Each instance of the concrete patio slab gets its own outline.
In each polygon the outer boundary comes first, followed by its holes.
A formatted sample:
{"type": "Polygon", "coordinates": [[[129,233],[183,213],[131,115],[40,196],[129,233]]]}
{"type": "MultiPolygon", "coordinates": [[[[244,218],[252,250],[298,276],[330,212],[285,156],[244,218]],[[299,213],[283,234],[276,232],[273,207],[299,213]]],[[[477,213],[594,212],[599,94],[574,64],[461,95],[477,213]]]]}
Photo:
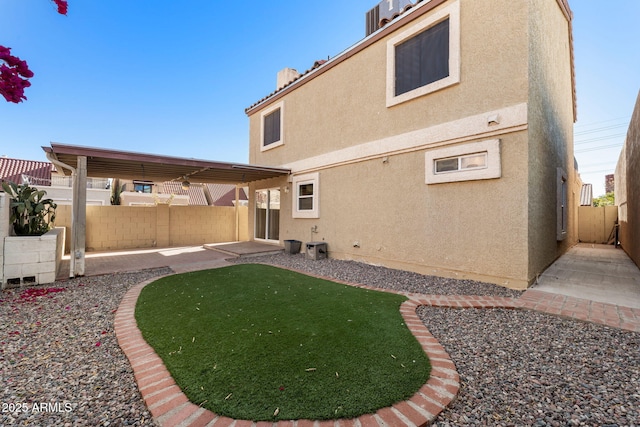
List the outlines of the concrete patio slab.
{"type": "Polygon", "coordinates": [[[572,248],[547,269],[539,278],[537,282],[531,289],[545,292],[558,294],[631,308],[640,308],[640,269],[636,266],[622,249],[609,245],[586,244],[580,243],[572,248]]]}

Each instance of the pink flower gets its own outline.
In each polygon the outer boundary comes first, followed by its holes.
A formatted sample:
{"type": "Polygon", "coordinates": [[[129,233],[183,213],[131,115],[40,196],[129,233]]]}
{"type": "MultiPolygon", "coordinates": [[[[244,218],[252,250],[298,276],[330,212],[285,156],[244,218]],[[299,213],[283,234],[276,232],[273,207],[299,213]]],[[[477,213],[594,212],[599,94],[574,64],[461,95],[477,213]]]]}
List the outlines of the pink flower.
{"type": "Polygon", "coordinates": [[[65,0],[53,0],[56,5],[57,5],[57,9],[58,13],[63,15],[67,15],[68,9],[68,2],[65,0]]]}
{"type": "Polygon", "coordinates": [[[96,347],[100,347],[101,346],[101,342],[98,341],[95,345],[96,347]]]}

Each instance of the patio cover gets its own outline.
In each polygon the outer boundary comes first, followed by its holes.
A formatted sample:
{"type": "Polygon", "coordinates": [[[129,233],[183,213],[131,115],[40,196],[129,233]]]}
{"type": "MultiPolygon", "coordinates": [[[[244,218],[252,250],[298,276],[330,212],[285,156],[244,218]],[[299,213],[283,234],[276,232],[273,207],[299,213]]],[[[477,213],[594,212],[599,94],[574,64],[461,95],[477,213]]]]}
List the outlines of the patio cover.
{"type": "MultiPolygon", "coordinates": [[[[86,177],[133,179],[164,182],[168,181],[204,183],[223,183],[236,184],[236,199],[238,194],[238,185],[265,179],[288,175],[291,170],[245,164],[218,162],[165,156],[52,143],[50,147],[42,147],[48,159],[58,167],[59,172],[73,176],[70,277],[83,276],[85,271],[86,209],[86,177]]],[[[238,213],[236,209],[236,221],[238,221],[238,213]]]]}
{"type": "MultiPolygon", "coordinates": [[[[182,158],[113,150],[60,144],[52,142],[50,147],[42,147],[48,157],[52,154],[57,161],[76,168],[78,157],[87,157],[87,176],[99,178],[112,178],[133,179],[153,181],[172,181],[183,182],[185,176],[190,182],[203,183],[224,183],[239,184],[286,175],[290,173],[290,169],[284,169],[235,163],[218,162],[188,158],[182,158]]],[[[71,171],[63,168],[60,172],[71,176],[71,171]]]]}

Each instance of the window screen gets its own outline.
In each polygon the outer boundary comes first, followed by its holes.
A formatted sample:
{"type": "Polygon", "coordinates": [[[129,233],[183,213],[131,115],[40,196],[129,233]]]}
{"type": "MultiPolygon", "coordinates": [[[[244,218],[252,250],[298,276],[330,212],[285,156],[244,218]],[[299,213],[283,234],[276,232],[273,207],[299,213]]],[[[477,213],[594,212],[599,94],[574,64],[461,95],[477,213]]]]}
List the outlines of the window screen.
{"type": "Polygon", "coordinates": [[[396,46],[395,53],[395,96],[399,95],[429,84],[449,76],[449,18],[396,46]]]}
{"type": "Polygon", "coordinates": [[[264,137],[263,146],[267,146],[276,142],[280,141],[281,137],[281,131],[280,127],[281,121],[281,111],[278,107],[278,109],[269,114],[264,117],[264,137]]]}
{"type": "Polygon", "coordinates": [[[299,184],[298,201],[298,209],[302,211],[303,210],[313,210],[313,201],[314,187],[313,183],[309,183],[305,184],[299,184]]]}

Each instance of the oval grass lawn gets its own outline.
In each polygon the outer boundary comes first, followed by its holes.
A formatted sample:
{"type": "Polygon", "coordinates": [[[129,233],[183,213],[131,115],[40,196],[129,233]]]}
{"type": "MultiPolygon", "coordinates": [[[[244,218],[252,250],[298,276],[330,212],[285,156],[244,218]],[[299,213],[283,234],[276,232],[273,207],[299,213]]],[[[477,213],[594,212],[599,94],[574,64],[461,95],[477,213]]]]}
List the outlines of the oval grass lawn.
{"type": "Polygon", "coordinates": [[[357,288],[269,266],[248,264],[164,277],[146,286],[137,301],[135,317],[145,339],[157,352],[179,386],[192,402],[218,414],[233,418],[258,421],[352,418],[375,411],[411,397],[428,380],[430,369],[428,358],[415,338],[404,324],[399,308],[405,296],[357,288]]]}

